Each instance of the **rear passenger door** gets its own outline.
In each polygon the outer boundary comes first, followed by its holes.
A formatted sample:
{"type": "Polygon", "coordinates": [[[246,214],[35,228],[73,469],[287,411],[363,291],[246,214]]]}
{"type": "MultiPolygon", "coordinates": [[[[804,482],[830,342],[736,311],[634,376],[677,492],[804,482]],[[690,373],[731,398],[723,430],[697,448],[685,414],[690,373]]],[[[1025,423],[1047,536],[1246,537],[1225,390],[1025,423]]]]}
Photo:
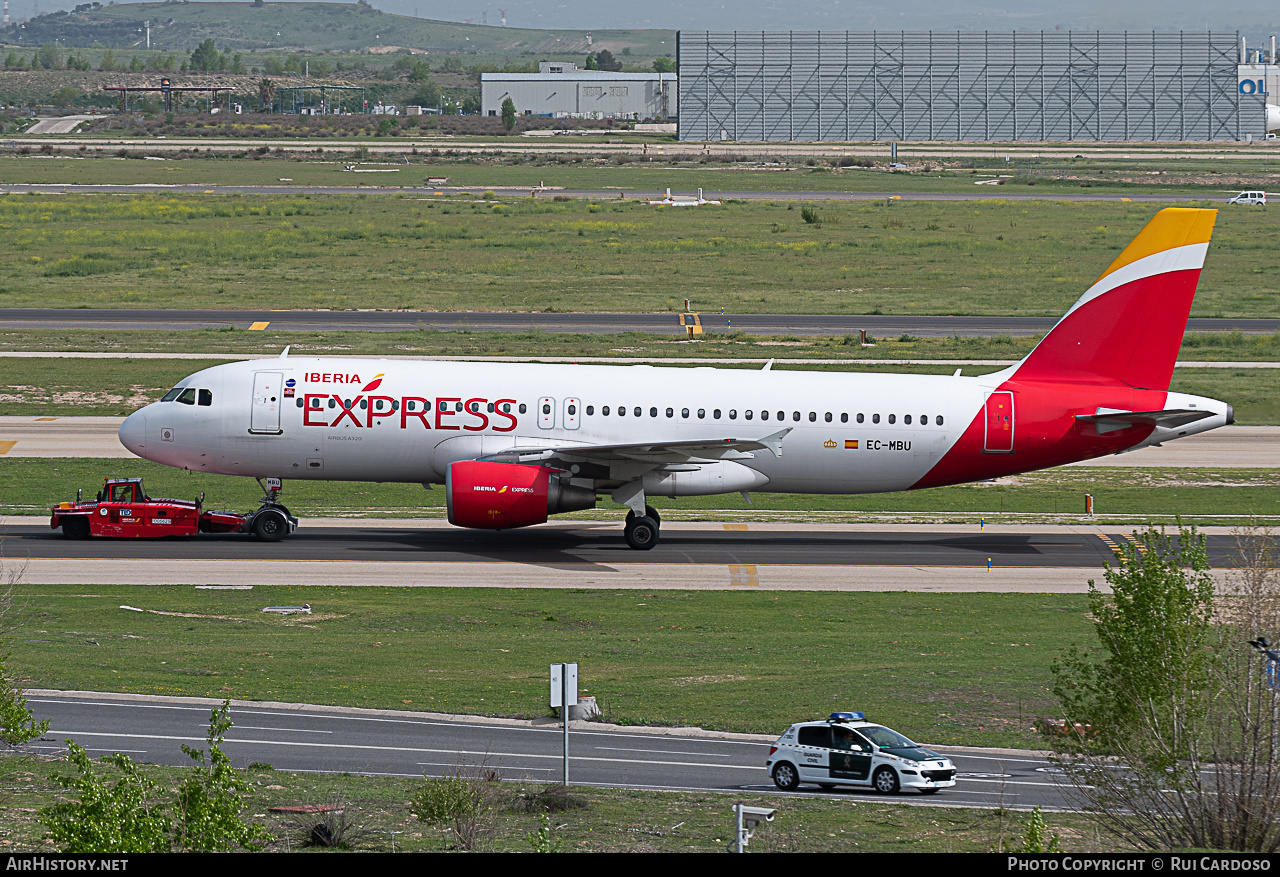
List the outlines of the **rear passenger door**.
{"type": "Polygon", "coordinates": [[[829,777],[829,764],[831,741],[831,730],[829,726],[809,726],[798,729],[797,750],[798,768],[801,780],[811,782],[826,782],[829,777]]]}

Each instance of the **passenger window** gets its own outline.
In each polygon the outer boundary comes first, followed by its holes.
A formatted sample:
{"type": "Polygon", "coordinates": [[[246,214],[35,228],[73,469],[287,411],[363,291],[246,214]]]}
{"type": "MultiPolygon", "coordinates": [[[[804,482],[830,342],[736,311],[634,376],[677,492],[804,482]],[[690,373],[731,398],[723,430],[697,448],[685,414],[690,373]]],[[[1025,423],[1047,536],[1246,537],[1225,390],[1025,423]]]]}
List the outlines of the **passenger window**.
{"type": "MultiPolygon", "coordinates": [[[[785,420],[785,411],[777,411],[777,420],[781,421],[785,420]]],[[[797,420],[798,418],[798,411],[797,413],[797,420]]]]}
{"type": "Polygon", "coordinates": [[[762,410],[760,415],[762,420],[767,421],[769,418],[769,412],[766,410],[762,410]]]}
{"type": "Polygon", "coordinates": [[[669,407],[665,409],[665,414],[667,418],[672,418],[674,415],[674,409],[669,407]]]}
{"type": "Polygon", "coordinates": [[[864,413],[858,413],[856,419],[857,423],[864,423],[864,413]]]}
{"type": "Polygon", "coordinates": [[[352,400],[348,399],[345,399],[341,401],[344,409],[350,409],[352,405],[352,400]]]}
{"type": "Polygon", "coordinates": [[[301,408],[304,406],[304,401],[301,397],[296,400],[296,407],[301,408]]]}
{"type": "Polygon", "coordinates": [[[544,404],[542,407],[542,414],[551,414],[551,406],[548,404],[544,404]]]}
{"type": "Polygon", "coordinates": [[[384,400],[379,399],[375,401],[374,406],[375,410],[380,411],[384,408],[384,400]]]}
{"type": "Polygon", "coordinates": [[[367,400],[361,399],[360,404],[361,411],[367,409],[367,404],[368,406],[367,400]]]}
{"type": "Polygon", "coordinates": [[[896,424],[896,415],[890,414],[888,417],[888,424],[896,424]]]}
{"type": "Polygon", "coordinates": [[[212,392],[206,389],[200,389],[198,392],[198,404],[205,407],[212,406],[213,398],[212,392]]]}
{"type": "Polygon", "coordinates": [[[658,409],[655,407],[651,407],[650,412],[650,416],[656,418],[658,415],[658,409]]]}
{"type": "Polygon", "coordinates": [[[833,416],[831,412],[825,412],[825,422],[831,423],[833,419],[833,416]]]}
{"type": "Polygon", "coordinates": [[[843,423],[847,423],[848,421],[848,414],[846,413],[842,413],[840,419],[842,424],[843,423]]]}
{"type": "MultiPolygon", "coordinates": [[[[518,413],[523,414],[527,412],[527,406],[523,403],[519,403],[518,413]]],[[[429,410],[430,407],[430,403],[428,403],[425,410],[429,410]]]]}
{"type": "Polygon", "coordinates": [[[487,404],[487,412],[491,413],[495,413],[495,403],[491,402],[487,404]]]}
{"type": "MultiPolygon", "coordinates": [[[[585,410],[587,415],[594,415],[594,406],[588,405],[585,410]]],[[[492,411],[492,405],[490,409],[492,411]]]]}
{"type": "Polygon", "coordinates": [[[705,409],[698,409],[697,413],[698,419],[705,419],[705,409]]]}
{"type": "Polygon", "coordinates": [[[940,426],[944,424],[943,416],[939,415],[935,419],[936,425],[940,426]]]}
{"type": "Polygon", "coordinates": [[[626,416],[626,408],[623,406],[618,406],[618,416],[626,416]]]}
{"type": "MultiPolygon", "coordinates": [[[[912,422],[912,416],[908,414],[904,416],[904,424],[909,426],[912,422]]],[[[892,415],[891,420],[892,422],[892,415]]]]}
{"type": "MultiPolygon", "coordinates": [[[[798,411],[793,411],[793,421],[799,422],[801,418],[801,413],[798,411]]],[[[780,415],[780,419],[782,419],[780,415]]]]}
{"type": "Polygon", "coordinates": [[[681,417],[687,419],[690,415],[690,410],[687,408],[683,408],[681,411],[681,417]]]}
{"type": "Polygon", "coordinates": [[[328,401],[328,407],[331,409],[336,407],[336,400],[331,397],[328,401]]]}
{"type": "MultiPolygon", "coordinates": [[[[817,418],[816,412],[809,412],[809,422],[816,422],[817,418]]],[[[830,419],[830,415],[828,415],[827,418],[828,422],[830,419]]]]}
{"type": "Polygon", "coordinates": [[[717,420],[721,418],[721,413],[720,409],[715,409],[712,413],[713,418],[717,420]]]}
{"type": "Polygon", "coordinates": [[[919,419],[922,426],[923,425],[928,425],[928,415],[921,415],[919,419]]]}
{"type": "Polygon", "coordinates": [[[570,415],[575,415],[577,412],[576,405],[568,405],[567,413],[570,415]]]}
{"type": "Polygon", "coordinates": [[[638,406],[633,409],[634,416],[639,417],[642,415],[642,409],[638,406]]]}
{"type": "Polygon", "coordinates": [[[510,413],[511,409],[511,403],[504,403],[501,410],[505,413],[510,413]]]}
{"type": "Polygon", "coordinates": [[[746,410],[744,413],[745,419],[749,421],[753,419],[753,412],[750,410],[746,410]]]}
{"type": "Polygon", "coordinates": [[[399,401],[394,399],[391,403],[391,411],[398,411],[399,407],[399,401]]]}
{"type": "Polygon", "coordinates": [[[730,420],[737,420],[737,413],[736,409],[731,409],[728,415],[730,420]]]}
{"type": "Polygon", "coordinates": [[[196,392],[195,388],[186,388],[181,392],[176,401],[183,404],[190,405],[194,405],[196,392]]]}
{"type": "Polygon", "coordinates": [[[880,416],[878,413],[872,415],[872,423],[877,425],[880,421],[880,416]]]}
{"type": "Polygon", "coordinates": [[[603,406],[601,410],[603,416],[609,416],[611,410],[610,406],[603,406]]]}
{"type": "Polygon", "coordinates": [[[830,748],[831,744],[831,737],[830,728],[825,726],[800,727],[798,738],[798,744],[802,746],[830,748]]]}

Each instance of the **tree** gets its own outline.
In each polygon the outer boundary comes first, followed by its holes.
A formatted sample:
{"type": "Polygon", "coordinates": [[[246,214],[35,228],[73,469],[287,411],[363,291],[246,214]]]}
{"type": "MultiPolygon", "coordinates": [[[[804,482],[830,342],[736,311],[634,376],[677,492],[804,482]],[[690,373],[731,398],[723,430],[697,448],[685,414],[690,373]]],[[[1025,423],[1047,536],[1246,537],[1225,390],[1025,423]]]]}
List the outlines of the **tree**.
{"type": "Polygon", "coordinates": [[[265,77],[259,81],[258,90],[258,96],[265,110],[269,112],[271,110],[276,92],[276,85],[274,81],[265,77]]]}
{"type": "Polygon", "coordinates": [[[107,49],[104,53],[99,68],[101,71],[108,72],[114,71],[119,68],[112,49],[107,49]]]}
{"type": "Polygon", "coordinates": [[[596,59],[594,55],[588,54],[585,61],[585,65],[584,69],[589,70],[598,70],[599,68],[596,59]]]}
{"type": "Polygon", "coordinates": [[[1249,643],[1276,636],[1280,625],[1280,576],[1276,575],[1275,541],[1268,532],[1239,534],[1236,567],[1228,574],[1216,606],[1202,535],[1183,529],[1176,542],[1150,530],[1124,551],[1117,568],[1106,570],[1115,598],[1109,601],[1091,585],[1090,598],[1098,641],[1097,658],[1075,649],[1054,666],[1055,691],[1066,712],[1066,733],[1055,740],[1059,761],[1085,808],[1104,828],[1131,844],[1149,849],[1194,848],[1280,852],[1280,723],[1277,716],[1277,692],[1268,689],[1261,655],[1249,643]]]}
{"type": "Polygon", "coordinates": [[[1109,566],[1104,574],[1113,594],[1108,598],[1090,579],[1089,603],[1100,647],[1101,661],[1074,648],[1054,666],[1054,692],[1066,710],[1068,721],[1092,727],[1092,733],[1080,741],[1085,745],[1113,749],[1127,744],[1132,736],[1157,727],[1171,730],[1173,747],[1158,760],[1170,763],[1196,755],[1182,731],[1190,712],[1201,712],[1208,707],[1203,697],[1208,689],[1210,624],[1213,613],[1213,586],[1203,537],[1193,528],[1182,530],[1176,543],[1163,533],[1148,529],[1135,544],[1127,544],[1117,566],[1109,566]]]}
{"type": "Polygon", "coordinates": [[[508,96],[504,100],[501,106],[501,115],[504,128],[509,133],[514,129],[516,122],[516,108],[512,99],[508,96]]]}
{"type": "Polygon", "coordinates": [[[164,852],[170,850],[169,833],[171,824],[157,796],[157,785],[139,772],[138,768],[127,755],[116,753],[103,759],[118,770],[119,778],[112,783],[97,773],[86,751],[68,739],[69,761],[78,769],[78,777],[55,776],[57,784],[76,793],[76,800],[60,802],[42,810],[41,818],[54,842],[66,853],[164,852]]]}
{"type": "Polygon", "coordinates": [[[258,851],[272,836],[257,822],[247,824],[240,819],[243,803],[241,797],[245,789],[244,782],[220,747],[225,734],[233,725],[229,716],[229,701],[212,711],[207,736],[208,754],[183,744],[182,749],[196,764],[178,789],[175,811],[174,832],[175,849],[187,852],[218,852],[239,848],[258,851]]]}
{"type": "Polygon", "coordinates": [[[209,37],[199,45],[191,54],[189,61],[189,67],[190,71],[213,72],[218,70],[220,58],[213,39],[209,37]]]}
{"type": "Polygon", "coordinates": [[[595,55],[596,69],[613,72],[621,71],[623,65],[621,61],[616,59],[608,49],[602,49],[595,55]]]}
{"type": "Polygon", "coordinates": [[[59,802],[41,811],[41,818],[54,841],[67,853],[142,852],[211,852],[237,849],[260,850],[270,838],[263,825],[241,821],[243,781],[219,746],[231,726],[228,701],[212,711],[207,736],[209,753],[183,745],[183,750],[196,762],[171,799],[163,798],[161,789],[125,754],[115,753],[102,760],[116,769],[119,777],[113,782],[98,774],[84,749],[68,739],[69,759],[79,775],[55,777],[57,784],[76,793],[76,799],[59,802]]]}
{"type": "Polygon", "coordinates": [[[656,58],[653,62],[653,68],[654,72],[663,73],[675,72],[675,65],[674,60],[669,57],[663,56],[656,58]]]}

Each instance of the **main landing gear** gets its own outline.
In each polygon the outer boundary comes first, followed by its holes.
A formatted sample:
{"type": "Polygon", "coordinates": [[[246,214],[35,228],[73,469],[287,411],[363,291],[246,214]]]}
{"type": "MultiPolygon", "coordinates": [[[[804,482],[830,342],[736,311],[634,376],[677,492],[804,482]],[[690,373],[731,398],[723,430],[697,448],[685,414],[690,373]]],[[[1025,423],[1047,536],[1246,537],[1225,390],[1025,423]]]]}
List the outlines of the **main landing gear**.
{"type": "Polygon", "coordinates": [[[661,518],[657,511],[650,506],[646,505],[644,515],[638,515],[633,511],[629,511],[626,520],[624,531],[624,537],[627,543],[631,548],[639,550],[650,550],[657,544],[660,534],[661,518]]]}

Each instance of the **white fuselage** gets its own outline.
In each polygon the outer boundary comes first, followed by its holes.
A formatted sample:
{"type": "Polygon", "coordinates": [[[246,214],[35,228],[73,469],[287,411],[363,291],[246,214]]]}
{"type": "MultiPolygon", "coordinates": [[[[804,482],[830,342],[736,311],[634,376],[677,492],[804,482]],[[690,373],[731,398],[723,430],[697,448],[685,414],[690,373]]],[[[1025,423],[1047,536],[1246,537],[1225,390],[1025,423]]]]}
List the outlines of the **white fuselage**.
{"type": "MultiPolygon", "coordinates": [[[[596,446],[726,439],[756,440],[788,428],[779,455],[759,450],[734,460],[705,460],[654,467],[653,460],[586,463],[573,471],[575,483],[602,490],[642,477],[646,493],[657,495],[713,494],[747,490],[840,494],[905,490],[917,484],[971,426],[1007,372],[977,377],[695,368],[405,361],[292,357],[225,364],[193,374],[178,386],[202,391],[190,405],[177,400],[153,403],[128,418],[121,430],[121,442],[142,457],[176,467],[219,474],[314,479],[442,483],[453,461],[490,457],[513,448],[574,445],[596,446]]],[[[1222,424],[1224,415],[1196,424],[1195,432],[1222,424]]]]}

